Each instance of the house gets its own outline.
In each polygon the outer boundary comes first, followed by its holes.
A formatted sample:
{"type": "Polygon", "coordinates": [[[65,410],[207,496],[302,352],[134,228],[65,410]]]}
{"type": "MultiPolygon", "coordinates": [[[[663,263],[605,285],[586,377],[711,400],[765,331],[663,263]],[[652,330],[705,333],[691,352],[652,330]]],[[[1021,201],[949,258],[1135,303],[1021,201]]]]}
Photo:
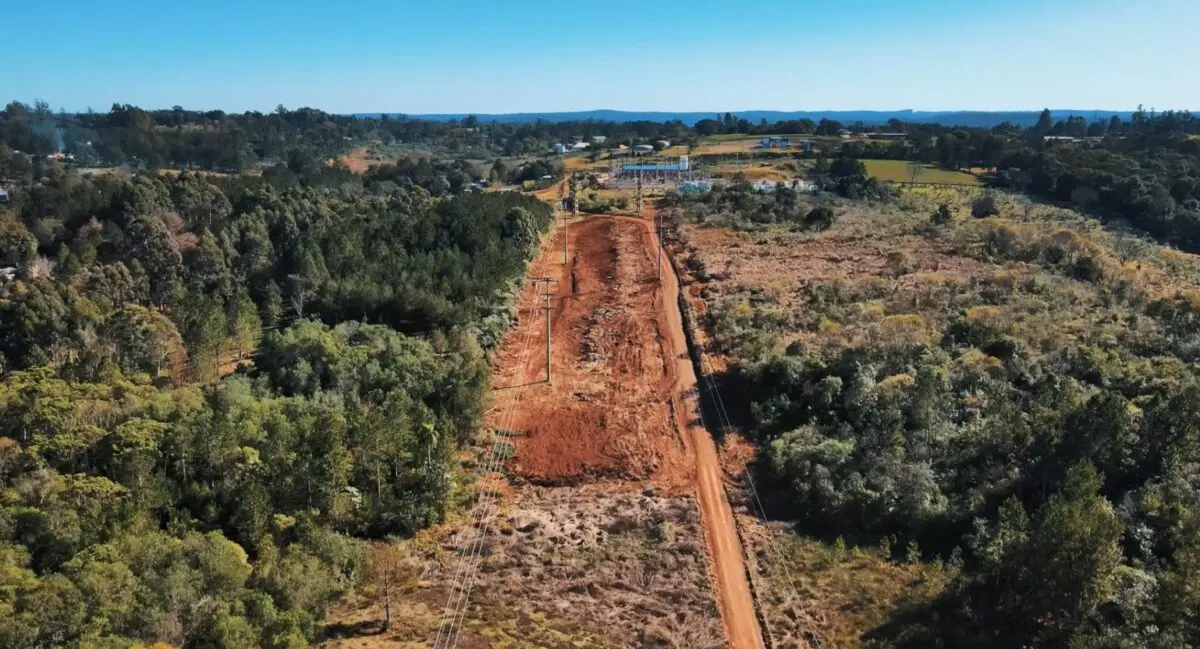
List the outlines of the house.
{"type": "Polygon", "coordinates": [[[554,149],[556,154],[564,154],[566,151],[566,146],[562,143],[556,143],[554,149]]]}
{"type": "Polygon", "coordinates": [[[671,146],[670,140],[662,140],[655,141],[654,145],[661,149],[665,149],[671,146]]]}
{"type": "Polygon", "coordinates": [[[655,150],[654,146],[642,144],[643,145],[634,145],[633,150],[634,155],[641,155],[652,154],[655,150]]]}
{"type": "Polygon", "coordinates": [[[596,144],[602,144],[607,141],[607,137],[603,135],[594,135],[591,139],[592,142],[596,144]]]}
{"type": "Polygon", "coordinates": [[[799,140],[798,144],[801,150],[810,152],[814,150],[814,141],[809,139],[799,140]]]}
{"type": "Polygon", "coordinates": [[[0,188],[0,204],[4,204],[10,202],[10,196],[8,191],[4,188],[0,188]]]}
{"type": "Polygon", "coordinates": [[[580,142],[576,142],[570,146],[570,150],[575,151],[579,151],[589,148],[589,143],[581,141],[580,142]]]}

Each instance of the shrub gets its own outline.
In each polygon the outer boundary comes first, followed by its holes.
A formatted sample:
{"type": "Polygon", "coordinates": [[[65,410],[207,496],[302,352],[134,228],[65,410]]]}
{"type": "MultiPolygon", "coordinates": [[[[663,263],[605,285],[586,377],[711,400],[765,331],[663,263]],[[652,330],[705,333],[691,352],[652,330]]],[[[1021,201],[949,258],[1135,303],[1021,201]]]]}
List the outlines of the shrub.
{"type": "Polygon", "coordinates": [[[949,224],[952,219],[952,214],[948,206],[943,203],[938,208],[936,212],[931,217],[931,223],[936,226],[943,226],[949,224]]]}
{"type": "Polygon", "coordinates": [[[971,209],[972,216],[976,218],[980,218],[997,215],[999,214],[999,209],[994,196],[987,194],[973,201],[971,209]]]}
{"type": "Polygon", "coordinates": [[[833,225],[836,220],[836,213],[831,209],[824,206],[818,206],[809,211],[804,220],[805,226],[810,229],[823,230],[833,225]]]}

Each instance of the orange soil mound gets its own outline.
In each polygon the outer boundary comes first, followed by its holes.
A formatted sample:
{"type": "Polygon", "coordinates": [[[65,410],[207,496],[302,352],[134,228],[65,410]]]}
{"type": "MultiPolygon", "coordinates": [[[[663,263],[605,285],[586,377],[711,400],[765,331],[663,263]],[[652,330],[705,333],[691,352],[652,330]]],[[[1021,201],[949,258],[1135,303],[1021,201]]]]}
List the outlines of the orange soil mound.
{"type": "Polygon", "coordinates": [[[650,479],[665,486],[687,487],[693,474],[689,448],[673,424],[673,391],[676,375],[663,334],[660,286],[657,281],[652,236],[645,226],[632,220],[593,218],[570,224],[569,264],[562,266],[562,230],[548,242],[535,264],[534,276],[551,276],[552,373],[553,383],[545,384],[545,315],[541,299],[532,299],[545,289],[532,283],[522,298],[518,324],[498,351],[494,381],[498,393],[488,424],[514,432],[515,455],[508,467],[517,475],[537,484],[573,484],[606,479],[650,479]]]}

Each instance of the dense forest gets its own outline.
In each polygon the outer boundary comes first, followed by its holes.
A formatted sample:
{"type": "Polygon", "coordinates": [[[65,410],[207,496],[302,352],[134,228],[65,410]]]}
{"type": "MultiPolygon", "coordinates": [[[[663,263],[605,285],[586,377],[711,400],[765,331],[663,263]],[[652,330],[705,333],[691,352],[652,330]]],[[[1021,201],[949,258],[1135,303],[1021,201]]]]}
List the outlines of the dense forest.
{"type": "MultiPolygon", "coordinates": [[[[48,161],[6,168],[21,190],[0,212],[0,267],[15,268],[0,288],[0,647],[128,647],[157,642],[190,647],[305,647],[312,639],[327,604],[358,582],[362,568],[362,539],[407,534],[442,519],[449,495],[453,450],[476,431],[488,382],[486,355],[513,318],[512,299],[532,249],[552,217],[548,206],[521,194],[465,192],[471,178],[457,163],[406,161],[357,176],[306,153],[333,143],[320,140],[321,128],[295,116],[266,118],[252,156],[272,156],[294,136],[311,139],[260,175],[105,173],[85,176],[48,161]],[[296,128],[270,135],[280,120],[296,128]]],[[[137,117],[114,132],[141,133],[137,117]]],[[[130,139],[126,154],[151,157],[130,139]]],[[[5,140],[21,139],[10,118],[5,140]]],[[[37,136],[22,149],[46,150],[37,136]]]]}

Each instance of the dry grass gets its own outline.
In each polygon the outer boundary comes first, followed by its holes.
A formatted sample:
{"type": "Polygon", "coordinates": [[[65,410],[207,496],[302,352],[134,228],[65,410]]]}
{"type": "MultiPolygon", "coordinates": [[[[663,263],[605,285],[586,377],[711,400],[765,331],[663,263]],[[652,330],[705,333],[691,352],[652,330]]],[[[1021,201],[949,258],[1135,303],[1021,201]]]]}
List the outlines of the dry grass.
{"type": "Polygon", "coordinates": [[[737,153],[749,153],[769,155],[775,155],[795,153],[795,150],[769,149],[761,148],[762,136],[758,137],[731,140],[709,140],[698,143],[693,147],[692,154],[697,156],[710,155],[727,155],[737,153]]]}
{"type": "Polygon", "coordinates": [[[605,171],[609,168],[610,162],[606,154],[601,156],[595,161],[590,160],[587,154],[574,154],[563,157],[563,168],[566,173],[570,173],[592,171],[605,171]]]}
{"type": "Polygon", "coordinates": [[[787,647],[817,646],[856,649],[864,645],[864,635],[884,624],[895,611],[933,602],[951,582],[956,571],[940,563],[892,561],[886,551],[879,548],[846,547],[844,543],[829,544],[799,536],[789,531],[761,526],[755,519],[743,517],[742,523],[754,568],[758,575],[757,586],[759,600],[774,646],[787,647]]]}
{"type": "MultiPolygon", "coordinates": [[[[527,489],[510,498],[494,518],[484,538],[476,581],[462,625],[462,647],[544,647],[552,649],[616,649],[622,647],[660,647],[717,648],[723,645],[721,623],[709,581],[698,511],[692,497],[666,497],[630,492],[614,494],[592,489],[527,489]]],[[[413,577],[407,580],[392,613],[393,627],[386,635],[377,633],[382,614],[376,591],[368,587],[332,611],[326,632],[345,635],[325,641],[321,646],[342,649],[415,648],[429,646],[436,632],[459,559],[452,553],[473,534],[468,526],[453,534],[451,529],[429,531],[404,544],[413,577]]]]}
{"type": "Polygon", "coordinates": [[[731,177],[738,173],[742,174],[749,181],[764,180],[787,181],[801,176],[795,170],[786,168],[780,165],[753,163],[748,162],[743,164],[725,163],[709,167],[708,171],[715,177],[731,177]]]}

